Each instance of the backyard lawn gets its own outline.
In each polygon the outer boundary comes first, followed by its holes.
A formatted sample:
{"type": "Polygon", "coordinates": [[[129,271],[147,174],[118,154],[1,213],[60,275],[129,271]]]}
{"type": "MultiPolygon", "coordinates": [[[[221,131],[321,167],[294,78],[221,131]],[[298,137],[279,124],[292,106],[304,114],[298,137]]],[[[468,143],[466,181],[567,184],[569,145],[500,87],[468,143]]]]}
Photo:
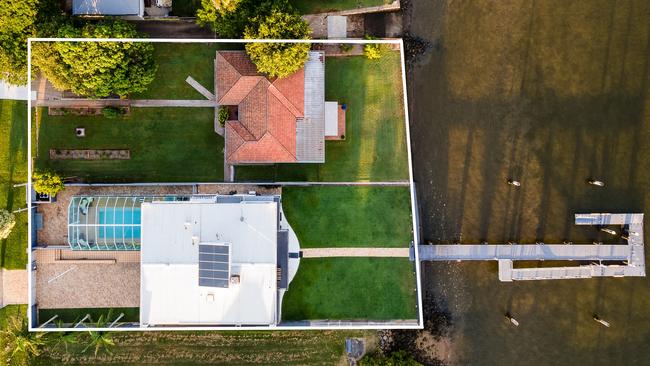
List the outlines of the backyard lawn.
{"type": "Polygon", "coordinates": [[[281,164],[262,166],[244,166],[236,168],[236,180],[241,181],[390,181],[405,180],[409,179],[406,133],[404,114],[400,56],[398,52],[390,52],[379,60],[369,60],[361,56],[347,57],[331,57],[326,59],[326,100],[337,101],[347,104],[345,141],[326,141],[326,162],[322,164],[281,164]]]}
{"type": "Polygon", "coordinates": [[[311,0],[290,0],[290,2],[299,13],[304,14],[310,14],[353,9],[363,7],[378,6],[391,3],[391,0],[329,0],[325,1],[311,0]]]}
{"type": "Polygon", "coordinates": [[[319,319],[342,320],[358,319],[371,320],[416,319],[416,283],[412,261],[407,258],[316,258],[312,259],[302,259],[296,276],[289,286],[282,303],[282,321],[315,320],[319,319]]]}
{"type": "MultiPolygon", "coordinates": [[[[27,179],[27,109],[26,102],[3,100],[0,104],[0,208],[12,211],[27,207],[24,187],[13,187],[14,184],[25,183],[27,179]]],[[[0,241],[0,264],[3,268],[14,269],[25,269],[27,262],[27,212],[16,213],[16,223],[8,239],[0,241]]]]}
{"type": "Polygon", "coordinates": [[[283,210],[289,223],[295,232],[302,248],[328,247],[408,247],[413,239],[410,192],[408,187],[330,186],[326,187],[283,187],[282,202],[283,210]]]}
{"type": "Polygon", "coordinates": [[[48,116],[45,109],[41,109],[42,120],[39,129],[37,168],[56,171],[66,177],[76,177],[88,182],[168,182],[219,181],[223,179],[223,138],[214,132],[214,108],[132,108],[130,117],[108,119],[102,116],[48,116]],[[50,160],[49,149],[129,149],[132,157],[128,160],[50,160]],[[75,127],[85,126],[87,137],[77,138],[74,133],[75,127]]]}
{"type": "Polygon", "coordinates": [[[241,48],[241,45],[218,43],[154,43],[154,57],[158,66],[156,76],[146,92],[132,95],[131,99],[206,99],[185,81],[187,77],[191,76],[203,86],[212,92],[214,88],[214,60],[216,56],[216,50],[225,49],[241,48]]]}

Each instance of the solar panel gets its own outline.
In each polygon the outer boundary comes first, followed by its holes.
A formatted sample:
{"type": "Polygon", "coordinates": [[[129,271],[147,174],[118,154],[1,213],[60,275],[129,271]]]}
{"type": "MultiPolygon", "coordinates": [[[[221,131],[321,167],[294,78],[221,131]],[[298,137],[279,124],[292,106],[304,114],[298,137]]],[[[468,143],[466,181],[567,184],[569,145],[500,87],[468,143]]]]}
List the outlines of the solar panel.
{"type": "Polygon", "coordinates": [[[199,244],[199,286],[210,287],[220,287],[225,288],[229,287],[229,245],[219,244],[199,244]]]}

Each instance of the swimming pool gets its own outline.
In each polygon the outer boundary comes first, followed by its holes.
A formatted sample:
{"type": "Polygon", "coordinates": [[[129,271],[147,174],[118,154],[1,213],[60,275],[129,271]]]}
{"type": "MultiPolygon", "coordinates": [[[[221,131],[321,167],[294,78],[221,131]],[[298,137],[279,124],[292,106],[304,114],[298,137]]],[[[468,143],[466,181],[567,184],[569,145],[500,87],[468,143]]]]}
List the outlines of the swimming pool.
{"type": "Polygon", "coordinates": [[[141,211],[140,207],[134,207],[130,208],[99,208],[98,223],[100,225],[115,225],[113,226],[99,226],[98,237],[102,239],[140,239],[141,235],[141,211]]]}

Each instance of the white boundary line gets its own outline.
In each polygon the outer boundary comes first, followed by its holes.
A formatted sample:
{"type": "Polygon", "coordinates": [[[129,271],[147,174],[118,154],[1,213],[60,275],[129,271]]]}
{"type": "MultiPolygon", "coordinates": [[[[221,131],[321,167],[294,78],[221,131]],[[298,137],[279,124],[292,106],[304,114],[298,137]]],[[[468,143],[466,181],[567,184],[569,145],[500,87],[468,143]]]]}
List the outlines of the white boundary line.
{"type": "MultiPolygon", "coordinates": [[[[27,115],[28,119],[28,207],[32,207],[31,193],[32,181],[32,144],[31,51],[31,42],[127,42],[150,43],[231,43],[235,44],[256,43],[298,43],[321,44],[399,44],[402,78],[403,97],[409,176],[414,247],[418,317],[416,324],[385,323],[368,321],[367,324],[336,326],[337,321],[331,321],[332,325],[326,326],[243,326],[239,327],[207,326],[168,327],[98,328],[32,328],[33,284],[31,265],[32,261],[32,213],[30,209],[28,217],[28,262],[27,266],[28,274],[28,298],[27,317],[30,331],[56,332],[65,331],[181,331],[248,330],[354,330],[377,329],[423,329],[423,310],[419,255],[418,251],[419,241],[419,229],[416,222],[415,192],[414,187],[408,106],[404,44],[402,39],[364,40],[286,40],[210,39],[126,38],[28,38],[27,43],[29,97],[27,101],[28,111],[27,115]]],[[[267,185],[270,183],[263,183],[257,185],[267,185]]],[[[344,320],[338,323],[349,323],[344,320]]],[[[255,184],[245,182],[241,184],[255,184]]]]}

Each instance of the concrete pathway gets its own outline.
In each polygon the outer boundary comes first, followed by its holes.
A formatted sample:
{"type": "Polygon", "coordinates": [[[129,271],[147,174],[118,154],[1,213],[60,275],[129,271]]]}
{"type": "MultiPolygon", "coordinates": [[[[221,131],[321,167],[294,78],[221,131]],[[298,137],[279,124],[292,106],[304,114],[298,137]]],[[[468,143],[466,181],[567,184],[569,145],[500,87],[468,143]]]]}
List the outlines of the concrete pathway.
{"type": "Polygon", "coordinates": [[[8,305],[23,304],[27,304],[28,300],[28,291],[27,270],[9,270],[3,269],[0,273],[1,281],[1,307],[8,305]]]}
{"type": "Polygon", "coordinates": [[[215,96],[208,89],[203,86],[190,76],[188,76],[185,81],[196,90],[209,100],[215,100],[215,96]]]}
{"type": "Polygon", "coordinates": [[[215,100],[132,100],[130,104],[133,107],[215,107],[215,100]]]}
{"type": "Polygon", "coordinates": [[[301,250],[302,254],[302,258],[313,258],[336,257],[390,257],[409,258],[409,248],[363,248],[365,247],[358,248],[348,247],[346,248],[304,248],[301,250]]]}

